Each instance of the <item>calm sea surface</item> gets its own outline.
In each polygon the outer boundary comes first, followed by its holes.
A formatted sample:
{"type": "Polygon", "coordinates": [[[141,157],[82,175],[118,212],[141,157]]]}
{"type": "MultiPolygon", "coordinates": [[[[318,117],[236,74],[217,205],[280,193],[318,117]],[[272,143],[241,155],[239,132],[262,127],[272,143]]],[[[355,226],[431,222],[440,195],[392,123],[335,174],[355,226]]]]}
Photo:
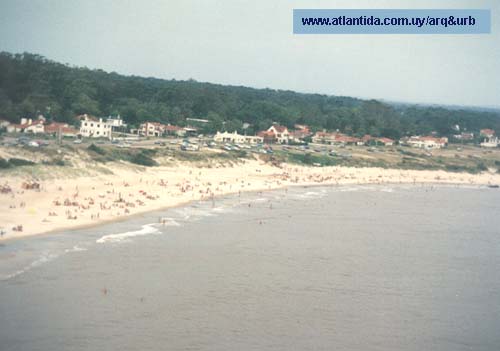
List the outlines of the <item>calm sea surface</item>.
{"type": "Polygon", "coordinates": [[[499,189],[417,186],[358,186],[299,188],[263,193],[246,194],[149,214],[126,221],[94,228],[7,242],[0,246],[0,350],[349,350],[500,350],[500,193],[499,189]],[[159,224],[159,218],[165,218],[166,225],[159,224]]]}

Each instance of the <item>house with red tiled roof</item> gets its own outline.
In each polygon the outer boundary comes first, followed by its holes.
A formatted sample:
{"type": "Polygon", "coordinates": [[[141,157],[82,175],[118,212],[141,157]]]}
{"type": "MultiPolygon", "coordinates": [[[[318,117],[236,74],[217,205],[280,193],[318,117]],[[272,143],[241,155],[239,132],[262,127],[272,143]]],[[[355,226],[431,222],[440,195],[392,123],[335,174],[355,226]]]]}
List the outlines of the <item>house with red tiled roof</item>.
{"type": "Polygon", "coordinates": [[[480,135],[486,138],[491,138],[495,135],[495,131],[491,129],[481,129],[480,131],[480,135]]]}
{"type": "Polygon", "coordinates": [[[44,134],[44,125],[45,119],[43,116],[39,116],[35,121],[30,118],[22,118],[19,124],[12,123],[4,121],[8,123],[4,124],[8,133],[16,132],[23,133],[21,132],[36,134],[44,134]]]}
{"type": "Polygon", "coordinates": [[[262,138],[263,142],[267,144],[271,144],[276,142],[276,136],[274,132],[265,131],[261,131],[257,133],[258,138],[259,137],[262,138]]]}
{"type": "Polygon", "coordinates": [[[312,142],[315,143],[329,144],[333,144],[335,141],[335,137],[336,139],[337,132],[333,132],[319,131],[315,133],[315,134],[312,138],[312,142]]]}
{"type": "Polygon", "coordinates": [[[393,140],[389,138],[383,137],[379,137],[381,138],[376,138],[376,142],[379,143],[383,144],[385,146],[390,146],[394,145],[394,140],[393,140]]]}
{"type": "Polygon", "coordinates": [[[402,139],[403,142],[410,146],[418,148],[433,149],[438,148],[442,148],[446,146],[448,142],[448,138],[444,137],[440,138],[431,136],[412,136],[405,140],[402,139]]]}
{"type": "Polygon", "coordinates": [[[71,136],[73,137],[78,135],[79,131],[65,123],[54,122],[44,126],[45,132],[47,134],[49,134],[55,136],[60,132],[62,136],[71,136]]]}
{"type": "Polygon", "coordinates": [[[306,125],[295,124],[297,125],[294,125],[295,130],[291,131],[290,134],[290,138],[295,142],[300,142],[304,141],[304,139],[312,134],[310,131],[309,127],[306,125]]]}
{"type": "Polygon", "coordinates": [[[312,138],[313,143],[334,144],[340,144],[344,145],[349,144],[358,144],[363,142],[362,139],[346,135],[342,133],[338,132],[328,132],[324,131],[322,132],[317,132],[312,138]]]}
{"type": "Polygon", "coordinates": [[[342,145],[351,144],[359,144],[361,141],[361,139],[356,137],[345,135],[341,133],[338,133],[335,138],[335,143],[338,144],[344,144],[342,145]]]}
{"type": "Polygon", "coordinates": [[[166,124],[164,128],[166,133],[172,134],[176,134],[182,131],[183,129],[184,128],[174,125],[172,125],[168,124],[167,126],[166,124]]]}
{"type": "Polygon", "coordinates": [[[34,121],[33,122],[30,118],[27,123],[21,125],[21,129],[26,133],[38,134],[42,134],[45,132],[44,127],[44,121],[39,119],[34,121]]]}
{"type": "Polygon", "coordinates": [[[163,124],[159,122],[146,122],[141,124],[138,130],[138,134],[148,137],[160,137],[166,134],[169,135],[184,136],[188,133],[196,133],[197,129],[196,128],[188,127],[185,128],[173,125],[167,124],[163,124]]]}
{"type": "Polygon", "coordinates": [[[480,129],[480,134],[484,139],[480,144],[481,147],[491,148],[498,147],[500,143],[500,141],[495,135],[495,131],[491,129],[482,129],[481,131],[480,129]]]}
{"type": "Polygon", "coordinates": [[[370,141],[374,139],[371,135],[367,134],[366,134],[361,138],[361,142],[362,141],[364,145],[367,145],[370,141]]]}
{"type": "Polygon", "coordinates": [[[304,133],[310,135],[311,133],[309,126],[300,124],[295,124],[294,127],[296,131],[300,131],[304,133]]]}
{"type": "Polygon", "coordinates": [[[138,132],[140,135],[148,137],[152,136],[154,137],[158,137],[162,136],[165,132],[165,125],[159,122],[145,122],[140,125],[138,132]]]}

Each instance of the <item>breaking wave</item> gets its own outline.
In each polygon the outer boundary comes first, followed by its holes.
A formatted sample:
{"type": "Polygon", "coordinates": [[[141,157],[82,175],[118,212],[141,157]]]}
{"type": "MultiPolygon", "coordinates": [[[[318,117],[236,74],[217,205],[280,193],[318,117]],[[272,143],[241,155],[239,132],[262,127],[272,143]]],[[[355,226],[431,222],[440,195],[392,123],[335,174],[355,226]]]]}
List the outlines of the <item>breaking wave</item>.
{"type": "Polygon", "coordinates": [[[124,241],[129,239],[133,237],[155,234],[160,232],[158,228],[156,228],[156,224],[147,224],[142,226],[140,230],[124,232],[124,233],[111,234],[103,236],[95,241],[100,244],[106,243],[115,243],[124,241]]]}

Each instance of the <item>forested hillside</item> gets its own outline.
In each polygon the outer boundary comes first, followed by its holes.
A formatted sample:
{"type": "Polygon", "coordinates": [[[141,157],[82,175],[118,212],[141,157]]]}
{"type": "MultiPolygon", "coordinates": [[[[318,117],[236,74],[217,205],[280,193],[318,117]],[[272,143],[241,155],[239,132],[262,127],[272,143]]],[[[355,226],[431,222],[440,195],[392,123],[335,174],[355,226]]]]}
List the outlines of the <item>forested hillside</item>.
{"type": "Polygon", "coordinates": [[[249,132],[265,129],[274,121],[291,127],[296,123],[308,124],[314,129],[339,130],[350,134],[359,135],[369,134],[394,138],[410,134],[424,134],[435,131],[443,135],[454,134],[453,125],[457,125],[473,132],[483,128],[492,128],[500,132],[500,113],[427,107],[396,106],[373,100],[361,100],[356,98],[298,93],[287,91],[228,86],[190,81],[180,81],[122,75],[61,64],[34,54],[13,54],[2,52],[0,56],[0,118],[18,122],[20,117],[33,117],[40,112],[50,119],[74,123],[74,116],[84,113],[100,116],[121,115],[130,125],[135,126],[146,120],[185,125],[188,117],[201,118],[211,120],[206,131],[214,131],[220,129],[241,130],[244,123],[250,123],[249,132]]]}

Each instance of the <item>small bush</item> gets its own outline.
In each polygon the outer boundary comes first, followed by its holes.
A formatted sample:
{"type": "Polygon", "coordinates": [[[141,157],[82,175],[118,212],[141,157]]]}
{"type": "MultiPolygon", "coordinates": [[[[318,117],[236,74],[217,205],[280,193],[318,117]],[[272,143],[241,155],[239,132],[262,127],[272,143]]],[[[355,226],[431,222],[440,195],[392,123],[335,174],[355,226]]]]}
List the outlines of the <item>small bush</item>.
{"type": "Polygon", "coordinates": [[[36,164],[33,162],[28,160],[15,158],[10,158],[8,162],[9,162],[10,165],[15,166],[20,166],[31,165],[36,164]]]}
{"type": "Polygon", "coordinates": [[[136,154],[131,157],[130,162],[136,164],[149,167],[158,165],[158,163],[150,157],[148,156],[146,152],[142,151],[142,152],[136,154]]]}
{"type": "Polygon", "coordinates": [[[0,169],[6,169],[10,167],[11,167],[11,166],[8,161],[0,157],[0,169]]]}
{"type": "Polygon", "coordinates": [[[95,144],[91,144],[87,149],[96,153],[100,155],[104,155],[106,154],[105,150],[100,147],[96,146],[95,144]]]}
{"type": "Polygon", "coordinates": [[[61,158],[59,158],[55,159],[46,161],[42,161],[42,164],[52,166],[65,166],[69,165],[69,163],[61,158]]]}
{"type": "Polygon", "coordinates": [[[487,171],[488,169],[488,168],[485,163],[481,162],[480,161],[477,165],[477,169],[480,171],[487,171]]]}
{"type": "Polygon", "coordinates": [[[456,172],[466,172],[470,171],[467,167],[458,165],[448,164],[445,166],[445,170],[447,171],[456,172]]]}

